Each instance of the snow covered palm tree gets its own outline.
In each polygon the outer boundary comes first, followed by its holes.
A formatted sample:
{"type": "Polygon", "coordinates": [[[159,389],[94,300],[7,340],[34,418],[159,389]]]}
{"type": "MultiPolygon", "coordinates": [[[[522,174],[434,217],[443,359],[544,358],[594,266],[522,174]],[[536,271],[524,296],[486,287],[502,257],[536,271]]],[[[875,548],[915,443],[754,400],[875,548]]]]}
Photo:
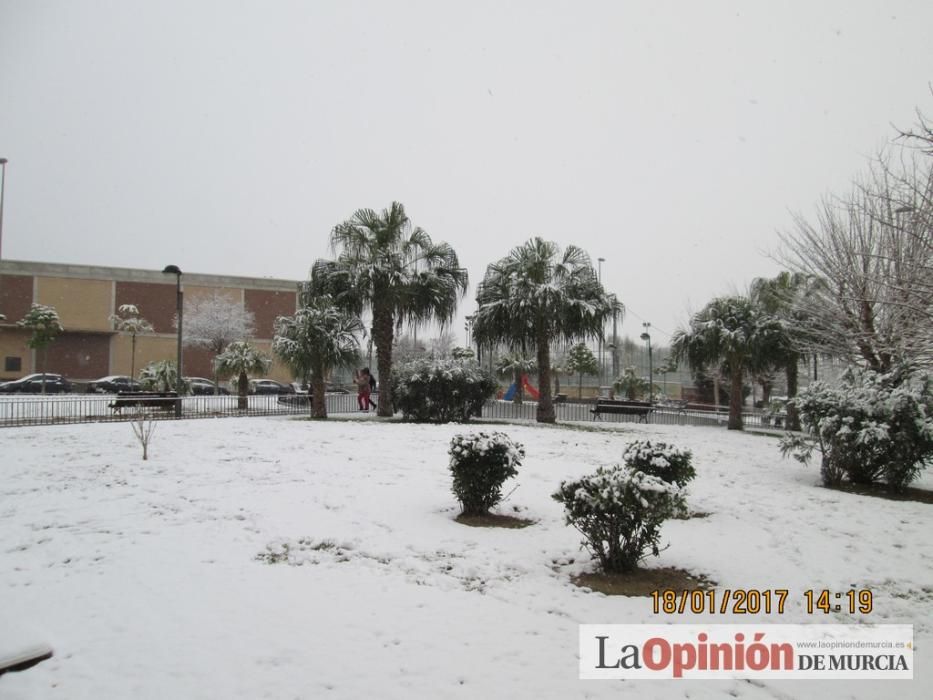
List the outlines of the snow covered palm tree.
{"type": "Polygon", "coordinates": [[[489,265],[477,295],[479,307],[473,319],[473,337],[482,344],[506,343],[513,347],[536,348],[539,375],[540,395],[536,417],[539,422],[555,423],[550,376],[550,343],[557,340],[572,342],[602,337],[604,324],[614,316],[621,316],[623,306],[614,296],[605,292],[586,252],[574,246],[569,246],[562,252],[556,244],[537,237],[511,251],[507,257],[489,265]]]}
{"type": "Polygon", "coordinates": [[[323,296],[314,299],[292,317],[280,317],[276,319],[273,352],[286,363],[297,377],[310,377],[313,390],[311,412],[312,418],[326,418],[325,381],[327,374],[336,368],[352,366],[359,357],[358,334],[363,333],[363,325],[357,317],[348,315],[333,305],[331,297],[323,296]]]}
{"type": "Polygon", "coordinates": [[[110,316],[110,320],[114,325],[115,330],[125,332],[131,334],[131,369],[130,376],[135,378],[135,362],[136,340],[138,335],[153,333],[154,329],[151,323],[140,315],[138,307],[132,304],[122,304],[118,309],[118,313],[110,316]]]}
{"type": "Polygon", "coordinates": [[[689,330],[680,329],[674,334],[671,350],[677,360],[686,360],[693,370],[704,370],[708,367],[719,368],[731,378],[728,429],[742,430],[743,379],[746,372],[755,371],[768,364],[770,347],[781,341],[783,330],[780,321],[766,314],[746,297],[721,297],[713,300],[691,318],[689,330]]]}
{"type": "Polygon", "coordinates": [[[245,341],[236,341],[229,344],[224,352],[217,356],[214,361],[215,373],[221,377],[230,377],[237,376],[238,409],[244,410],[248,408],[248,374],[266,374],[271,364],[271,359],[267,356],[245,341]]]}
{"type": "Polygon", "coordinates": [[[401,203],[394,202],[390,208],[378,213],[370,209],[360,209],[348,220],[335,226],[331,233],[331,248],[338,256],[333,260],[318,260],[313,265],[307,296],[329,295],[338,307],[359,317],[366,308],[372,311],[372,334],[377,350],[377,365],[382,397],[379,403],[378,415],[392,416],[391,385],[393,340],[396,329],[407,323],[416,324],[432,320],[446,323],[452,320],[458,301],[467,290],[468,272],[460,266],[455,250],[445,243],[434,243],[425,231],[412,225],[401,203]]]}
{"type": "MultiPolygon", "coordinates": [[[[752,282],[750,290],[751,298],[764,312],[773,316],[780,320],[783,330],[780,341],[770,346],[774,365],[784,370],[786,377],[788,399],[793,399],[797,396],[798,382],[798,365],[801,358],[801,348],[807,341],[805,327],[807,319],[804,311],[799,309],[799,301],[820,284],[812,277],[801,273],[783,271],[773,279],[757,278],[752,282]]],[[[800,421],[795,403],[791,401],[787,406],[787,428],[791,430],[800,430],[800,421]]]]}

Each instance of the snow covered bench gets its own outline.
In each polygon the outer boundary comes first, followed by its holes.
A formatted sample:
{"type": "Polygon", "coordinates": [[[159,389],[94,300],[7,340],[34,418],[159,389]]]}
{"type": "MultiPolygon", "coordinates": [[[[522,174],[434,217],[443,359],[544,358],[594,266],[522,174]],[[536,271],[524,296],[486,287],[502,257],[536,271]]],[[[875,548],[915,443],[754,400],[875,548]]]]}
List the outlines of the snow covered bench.
{"type": "Polygon", "coordinates": [[[123,408],[133,407],[136,408],[149,407],[162,409],[168,411],[174,410],[177,402],[180,401],[177,392],[121,392],[116,397],[108,406],[115,413],[120,413],[123,408]]]}
{"type": "Polygon", "coordinates": [[[647,423],[647,417],[654,409],[653,405],[647,402],[624,400],[616,400],[598,399],[594,408],[590,410],[595,419],[601,419],[601,414],[612,414],[635,415],[639,416],[640,421],[647,423]]]}
{"type": "Polygon", "coordinates": [[[53,650],[47,645],[41,643],[15,649],[0,648],[0,676],[8,672],[15,672],[25,670],[53,656],[53,650]]]}

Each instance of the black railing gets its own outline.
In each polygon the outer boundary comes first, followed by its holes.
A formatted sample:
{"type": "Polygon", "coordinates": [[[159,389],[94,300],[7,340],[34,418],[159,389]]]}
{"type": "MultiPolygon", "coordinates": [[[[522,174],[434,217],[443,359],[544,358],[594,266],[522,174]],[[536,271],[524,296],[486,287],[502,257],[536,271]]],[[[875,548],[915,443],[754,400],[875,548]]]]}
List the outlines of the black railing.
{"type": "MultiPolygon", "coordinates": [[[[0,427],[99,422],[128,421],[142,414],[153,419],[175,419],[175,398],[147,399],[144,406],[122,405],[114,394],[61,394],[57,395],[21,395],[0,397],[0,427]]],[[[181,418],[204,418],[242,416],[292,415],[311,415],[308,397],[301,395],[251,395],[246,398],[246,408],[240,408],[240,398],[235,395],[200,395],[182,397],[181,418]]],[[[356,395],[335,393],[325,396],[328,413],[348,413],[358,411],[356,395]]],[[[374,401],[378,401],[378,396],[374,394],[374,401]]]]}
{"type": "MultiPolygon", "coordinates": [[[[143,414],[154,419],[174,419],[175,398],[164,398],[164,407],[147,399],[146,406],[120,406],[115,400],[117,395],[97,394],[61,394],[49,396],[33,395],[0,396],[0,427],[126,421],[143,414]]],[[[235,395],[215,396],[187,396],[182,398],[181,418],[208,418],[241,416],[310,415],[310,406],[307,395],[249,395],[244,408],[240,408],[240,398],[235,395]]],[[[729,412],[721,407],[691,405],[685,407],[656,405],[645,418],[648,424],[707,426],[726,426],[729,412]]],[[[598,420],[592,411],[596,403],[566,401],[554,405],[557,420],[561,422],[630,423],[643,421],[639,414],[601,413],[598,420]]],[[[526,400],[521,405],[510,401],[492,400],[483,404],[482,419],[532,421],[536,419],[537,402],[526,400]]],[[[349,414],[359,412],[356,395],[335,393],[326,395],[327,414],[349,414]]],[[[780,427],[780,420],[771,421],[769,414],[759,411],[745,411],[742,417],[747,427],[780,427]]],[[[373,394],[373,400],[378,403],[378,394],[373,394]]]]}
{"type": "MultiPolygon", "coordinates": [[[[644,418],[637,414],[601,413],[598,420],[593,411],[596,402],[567,402],[553,404],[558,422],[583,421],[610,423],[627,423],[646,422],[650,424],[707,426],[726,426],[728,421],[728,408],[692,404],[687,407],[656,405],[644,418]]],[[[521,420],[535,421],[538,402],[524,401],[521,405],[510,401],[494,400],[484,403],[482,417],[490,419],[521,420]]],[[[760,411],[743,411],[743,425],[750,427],[767,427],[770,423],[767,415],[760,411]]]]}

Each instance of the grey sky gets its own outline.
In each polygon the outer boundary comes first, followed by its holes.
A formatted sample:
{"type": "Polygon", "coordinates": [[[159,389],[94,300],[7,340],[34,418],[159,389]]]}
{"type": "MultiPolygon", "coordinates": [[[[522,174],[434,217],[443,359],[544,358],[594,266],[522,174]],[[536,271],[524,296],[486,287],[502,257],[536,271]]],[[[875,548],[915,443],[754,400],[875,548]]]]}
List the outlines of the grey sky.
{"type": "Polygon", "coordinates": [[[762,253],[776,248],[775,232],[790,227],[790,210],[809,210],[825,191],[843,191],[869,155],[893,136],[892,125],[911,126],[916,106],[933,115],[933,4],[927,0],[892,2],[302,2],[60,1],[0,0],[0,156],[8,157],[3,258],[154,268],[173,262],[186,271],[304,279],[314,259],[327,255],[328,230],[359,207],[383,208],[396,198],[432,237],[452,243],[472,277],[464,312],[473,310],[475,287],[487,264],[533,235],[585,248],[593,258],[604,257],[603,280],[631,310],[622,331],[637,337],[642,317],[668,332],[711,297],[778,270],[762,253]]]}

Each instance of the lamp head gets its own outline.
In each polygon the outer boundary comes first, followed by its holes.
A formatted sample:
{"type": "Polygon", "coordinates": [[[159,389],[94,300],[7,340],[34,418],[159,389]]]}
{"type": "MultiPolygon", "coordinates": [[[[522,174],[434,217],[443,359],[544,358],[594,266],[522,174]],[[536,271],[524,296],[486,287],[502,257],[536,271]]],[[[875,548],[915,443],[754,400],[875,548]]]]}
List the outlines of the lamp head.
{"type": "Polygon", "coordinates": [[[650,341],[650,335],[647,333],[642,333],[640,336],[641,339],[645,341],[650,341]]]}
{"type": "Polygon", "coordinates": [[[169,265],[164,268],[162,272],[165,274],[170,274],[181,275],[182,271],[175,265],[169,265]]]}

